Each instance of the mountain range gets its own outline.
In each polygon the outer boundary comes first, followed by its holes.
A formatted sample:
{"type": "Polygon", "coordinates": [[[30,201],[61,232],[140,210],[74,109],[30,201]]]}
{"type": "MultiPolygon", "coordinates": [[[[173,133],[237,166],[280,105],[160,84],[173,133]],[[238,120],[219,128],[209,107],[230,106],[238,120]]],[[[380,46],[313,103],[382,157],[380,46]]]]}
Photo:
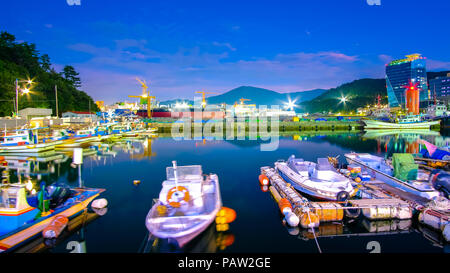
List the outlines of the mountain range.
{"type": "MultiPolygon", "coordinates": [[[[376,103],[378,95],[380,95],[382,104],[387,104],[386,87],[386,83],[385,79],[373,79],[367,78],[365,79],[360,79],[345,83],[335,88],[325,89],[317,89],[299,92],[281,93],[271,90],[250,86],[241,86],[220,95],[212,96],[206,98],[207,104],[216,104],[225,103],[228,105],[232,105],[237,102],[242,98],[250,100],[244,102],[245,104],[266,105],[278,105],[282,106],[290,100],[295,102],[296,106],[295,110],[298,112],[308,112],[312,113],[321,112],[333,112],[346,111],[344,112],[356,111],[357,108],[376,103]]],[[[446,76],[450,71],[440,71],[438,72],[427,72],[427,76],[428,80],[441,76],[446,76]]],[[[193,105],[193,100],[182,100],[169,100],[160,103],[163,104],[172,104],[178,102],[186,102],[193,105]]],[[[199,98],[202,94],[196,94],[199,98]]]]}
{"type": "MultiPolygon", "coordinates": [[[[209,104],[219,104],[224,103],[228,105],[232,105],[236,103],[240,103],[240,98],[247,99],[244,104],[268,105],[266,106],[274,105],[278,105],[282,106],[290,100],[299,103],[309,101],[323,94],[328,90],[322,89],[317,89],[299,92],[281,93],[267,89],[250,86],[241,86],[219,95],[207,97],[205,101],[209,104]]],[[[177,100],[169,100],[159,103],[164,105],[173,104],[177,102],[185,102],[189,104],[193,104],[193,100],[179,99],[177,100]]],[[[201,94],[195,94],[197,98],[201,99],[201,94]]]]}

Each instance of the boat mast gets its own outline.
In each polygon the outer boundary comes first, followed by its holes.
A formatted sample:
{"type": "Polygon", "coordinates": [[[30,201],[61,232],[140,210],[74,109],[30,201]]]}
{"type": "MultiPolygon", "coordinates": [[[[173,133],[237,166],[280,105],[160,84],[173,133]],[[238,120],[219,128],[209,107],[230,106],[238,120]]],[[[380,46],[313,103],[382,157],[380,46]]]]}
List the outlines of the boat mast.
{"type": "Polygon", "coordinates": [[[177,169],[177,165],[176,161],[172,161],[173,165],[174,172],[175,186],[177,190],[178,188],[178,182],[177,169]]]}

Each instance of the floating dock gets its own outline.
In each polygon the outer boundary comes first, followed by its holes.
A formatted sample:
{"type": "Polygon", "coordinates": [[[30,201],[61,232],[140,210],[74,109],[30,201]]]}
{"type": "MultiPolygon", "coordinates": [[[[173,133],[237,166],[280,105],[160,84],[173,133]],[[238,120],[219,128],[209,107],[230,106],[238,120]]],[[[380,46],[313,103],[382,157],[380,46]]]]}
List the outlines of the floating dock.
{"type": "Polygon", "coordinates": [[[450,209],[440,210],[437,206],[432,207],[427,199],[411,194],[390,186],[380,181],[374,180],[355,183],[359,190],[358,195],[360,199],[351,199],[344,202],[313,202],[304,197],[282,178],[274,168],[266,166],[261,168],[261,174],[268,178],[272,194],[280,195],[278,199],[274,197],[278,204],[280,198],[286,198],[291,203],[294,212],[301,220],[306,214],[309,218],[309,222],[304,222],[300,221],[300,225],[304,228],[316,228],[329,222],[338,222],[346,218],[355,218],[362,215],[369,220],[385,220],[410,221],[416,213],[419,215],[419,221],[424,224],[441,231],[448,242],[448,239],[445,233],[450,229],[449,221],[450,217],[450,209]],[[318,218],[319,223],[313,225],[312,215],[318,218]]]}

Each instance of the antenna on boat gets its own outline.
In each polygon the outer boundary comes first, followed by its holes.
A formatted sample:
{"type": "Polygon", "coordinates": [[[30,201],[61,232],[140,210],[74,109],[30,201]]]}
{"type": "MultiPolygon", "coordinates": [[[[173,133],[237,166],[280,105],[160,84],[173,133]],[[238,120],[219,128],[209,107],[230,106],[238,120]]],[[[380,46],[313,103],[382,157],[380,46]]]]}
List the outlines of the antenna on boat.
{"type": "Polygon", "coordinates": [[[177,165],[176,161],[172,161],[174,171],[174,175],[175,183],[176,188],[178,188],[178,184],[177,169],[177,165]]]}

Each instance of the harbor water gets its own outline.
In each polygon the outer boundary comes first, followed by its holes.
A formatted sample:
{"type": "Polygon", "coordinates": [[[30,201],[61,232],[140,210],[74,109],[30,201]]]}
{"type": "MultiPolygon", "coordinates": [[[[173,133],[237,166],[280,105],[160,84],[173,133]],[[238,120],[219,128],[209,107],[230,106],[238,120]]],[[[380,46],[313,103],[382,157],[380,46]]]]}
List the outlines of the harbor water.
{"type": "MultiPolygon", "coordinates": [[[[262,140],[175,140],[170,137],[159,137],[140,139],[127,139],[107,144],[97,144],[84,150],[81,181],[86,187],[107,189],[99,196],[108,200],[107,211],[102,211],[103,215],[83,224],[51,248],[46,248],[42,251],[67,253],[72,252],[164,252],[168,251],[219,252],[275,252],[316,253],[320,250],[325,253],[357,252],[366,253],[376,250],[384,253],[393,252],[449,252],[449,246],[444,243],[438,232],[410,220],[369,221],[364,219],[324,224],[313,233],[307,230],[289,228],[283,224],[278,207],[268,192],[264,192],[257,180],[261,166],[271,166],[279,159],[286,159],[292,154],[310,161],[323,157],[340,155],[340,163],[345,163],[343,154],[352,151],[383,155],[395,152],[419,152],[418,139],[424,139],[439,146],[445,146],[450,139],[447,133],[431,132],[427,133],[385,133],[369,134],[361,132],[335,132],[328,134],[317,132],[287,134],[279,138],[278,148],[273,151],[261,151],[262,140]],[[214,224],[184,249],[177,249],[171,246],[147,247],[148,232],[145,226],[145,218],[160,190],[166,175],[166,167],[171,166],[173,159],[180,165],[202,165],[203,173],[217,173],[220,183],[223,205],[236,210],[237,218],[226,231],[217,231],[214,224]],[[133,180],[140,180],[140,184],[134,184],[133,180]]],[[[28,176],[35,185],[44,180],[48,185],[54,182],[63,182],[73,187],[79,186],[78,169],[71,167],[71,150],[63,151],[63,159],[35,163],[5,158],[12,180],[17,179],[17,169],[13,168],[14,164],[23,165],[20,170],[21,180],[28,176]]]]}

